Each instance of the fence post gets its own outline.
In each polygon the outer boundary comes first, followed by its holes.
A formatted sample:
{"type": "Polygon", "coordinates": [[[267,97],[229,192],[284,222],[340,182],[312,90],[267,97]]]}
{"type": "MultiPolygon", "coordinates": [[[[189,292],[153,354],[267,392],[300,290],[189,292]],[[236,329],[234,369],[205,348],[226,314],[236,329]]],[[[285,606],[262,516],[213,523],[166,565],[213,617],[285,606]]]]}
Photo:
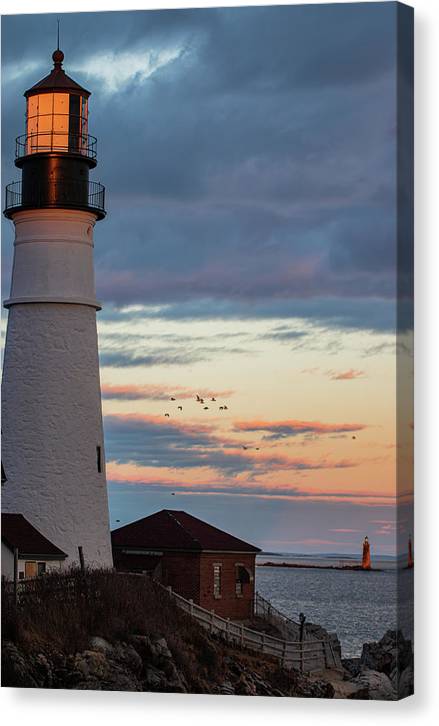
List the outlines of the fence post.
{"type": "Polygon", "coordinates": [[[327,654],[326,645],[325,641],[322,641],[323,654],[324,660],[325,669],[329,668],[328,667],[328,663],[327,654]]]}
{"type": "Polygon", "coordinates": [[[14,604],[17,605],[18,593],[18,549],[16,546],[14,549],[14,604]]]}
{"type": "Polygon", "coordinates": [[[80,563],[80,568],[82,573],[84,573],[85,567],[85,563],[84,559],[83,548],[82,546],[78,546],[79,559],[80,563]]]}
{"type": "Polygon", "coordinates": [[[304,614],[300,612],[299,616],[300,626],[300,672],[303,673],[304,669],[304,655],[303,644],[304,630],[304,626],[306,618],[304,614]]]}
{"type": "Polygon", "coordinates": [[[214,625],[214,618],[215,614],[214,610],[211,610],[210,625],[210,631],[211,635],[213,633],[214,625]]]}
{"type": "Polygon", "coordinates": [[[168,591],[171,596],[172,594],[172,586],[170,585],[169,584],[166,588],[168,591]]]}

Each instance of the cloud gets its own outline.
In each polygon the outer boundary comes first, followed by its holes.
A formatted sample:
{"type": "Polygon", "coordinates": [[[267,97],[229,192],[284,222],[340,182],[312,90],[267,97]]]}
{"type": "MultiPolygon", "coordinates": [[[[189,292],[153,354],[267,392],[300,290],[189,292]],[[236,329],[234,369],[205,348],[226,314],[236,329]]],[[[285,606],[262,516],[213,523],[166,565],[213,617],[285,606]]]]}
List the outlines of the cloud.
{"type": "Polygon", "coordinates": [[[179,58],[184,51],[181,47],[157,50],[143,50],[137,49],[130,51],[119,52],[115,51],[102,51],[90,56],[84,61],[73,66],[71,71],[83,73],[89,79],[97,79],[104,83],[104,91],[112,94],[132,84],[141,85],[160,69],[179,58]]]}
{"type": "Polygon", "coordinates": [[[332,528],[334,529],[330,529],[327,531],[338,533],[356,533],[360,532],[360,530],[351,528],[332,528]]]}
{"type": "MultiPolygon", "coordinates": [[[[395,160],[395,5],[348,8],[301,6],[168,11],[70,14],[65,68],[91,89],[92,131],[99,138],[99,175],[107,187],[108,216],[103,226],[97,225],[95,251],[98,295],[106,302],[169,305],[167,317],[295,317],[341,329],[396,330],[396,315],[401,326],[410,327],[409,285],[402,284],[396,309],[397,258],[400,262],[399,278],[410,280],[410,257],[396,251],[395,160]],[[114,142],[123,128],[121,143],[114,142]]],[[[8,104],[4,104],[4,177],[9,178],[13,163],[14,138],[23,123],[22,86],[31,74],[28,63],[38,62],[32,82],[48,72],[52,61],[42,57],[42,39],[50,37],[53,18],[49,15],[5,16],[2,51],[7,69],[27,68],[26,75],[8,82],[8,104]]],[[[3,273],[5,282],[10,275],[11,253],[7,251],[3,273]]],[[[6,240],[12,234],[4,222],[6,240]]],[[[277,337],[287,343],[288,334],[277,337]]]]}
{"type": "Polygon", "coordinates": [[[178,386],[172,387],[168,385],[158,384],[148,384],[138,385],[134,384],[122,385],[103,384],[101,387],[101,394],[104,399],[119,400],[144,400],[169,401],[171,397],[181,400],[194,398],[198,395],[203,398],[228,398],[234,394],[234,390],[217,390],[200,388],[196,390],[178,386]]]}
{"type": "Polygon", "coordinates": [[[322,436],[331,434],[357,432],[366,428],[366,424],[353,423],[331,424],[315,421],[286,420],[278,421],[249,420],[251,421],[238,421],[233,424],[236,431],[251,432],[268,432],[268,439],[280,439],[292,436],[300,436],[305,435],[322,436]]]}
{"type": "MultiPolygon", "coordinates": [[[[214,471],[202,470],[198,478],[191,477],[190,481],[185,480],[181,472],[173,472],[169,470],[160,471],[145,467],[127,466],[110,461],[107,466],[107,478],[112,485],[118,485],[128,487],[140,487],[159,492],[173,492],[177,495],[186,495],[191,494],[217,496],[222,494],[237,497],[253,497],[261,499],[336,503],[340,504],[350,502],[361,505],[374,506],[388,506],[396,503],[393,496],[379,492],[333,491],[329,492],[315,487],[306,489],[295,484],[267,485],[253,480],[222,478],[214,471]]],[[[346,531],[342,529],[329,531],[346,531]]]]}
{"type": "Polygon", "coordinates": [[[216,432],[213,424],[196,424],[145,414],[112,414],[104,417],[107,457],[108,461],[128,464],[133,463],[142,466],[169,469],[194,469],[201,468],[224,472],[231,476],[244,472],[260,474],[276,471],[294,471],[299,472],[332,469],[342,469],[354,467],[357,463],[347,460],[339,460],[333,461],[327,458],[315,460],[303,457],[293,457],[280,453],[257,451],[254,447],[244,450],[242,442],[216,432]]]}
{"type": "Polygon", "coordinates": [[[345,371],[327,371],[327,374],[331,380],[353,380],[359,378],[363,378],[365,375],[364,371],[354,369],[350,369],[345,371]]]}

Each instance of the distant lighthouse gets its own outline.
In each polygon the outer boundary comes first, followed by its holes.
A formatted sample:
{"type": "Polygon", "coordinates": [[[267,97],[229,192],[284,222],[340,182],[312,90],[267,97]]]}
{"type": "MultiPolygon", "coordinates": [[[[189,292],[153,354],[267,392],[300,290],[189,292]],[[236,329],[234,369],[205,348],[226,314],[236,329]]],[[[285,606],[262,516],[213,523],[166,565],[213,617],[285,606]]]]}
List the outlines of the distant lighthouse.
{"type": "Polygon", "coordinates": [[[96,311],[101,308],[95,297],[93,254],[93,233],[95,222],[104,218],[104,186],[89,180],[89,171],[96,166],[96,139],[88,134],[88,105],[90,93],[68,76],[61,67],[65,56],[59,48],[53,54],[54,67],[49,74],[26,92],[26,134],[17,138],[15,165],[21,170],[22,180],[6,187],[5,214],[15,226],[14,258],[10,297],[4,303],[9,312],[5,351],[2,390],[3,415],[2,426],[2,459],[6,480],[2,488],[2,507],[5,512],[22,514],[47,538],[68,555],[66,565],[79,564],[78,547],[82,548],[85,564],[91,566],[112,566],[101,406],[96,321],[96,311]]]}
{"type": "Polygon", "coordinates": [[[370,545],[368,538],[366,535],[363,544],[362,565],[362,569],[365,570],[370,570],[371,568],[370,545]]]}

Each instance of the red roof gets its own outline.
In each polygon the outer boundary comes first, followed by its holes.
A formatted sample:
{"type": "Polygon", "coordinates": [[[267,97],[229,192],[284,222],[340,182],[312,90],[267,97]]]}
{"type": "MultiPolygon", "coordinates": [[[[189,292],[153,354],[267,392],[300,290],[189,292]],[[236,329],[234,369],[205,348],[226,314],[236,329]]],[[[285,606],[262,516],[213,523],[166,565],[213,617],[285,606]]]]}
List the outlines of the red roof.
{"type": "Polygon", "coordinates": [[[10,513],[2,513],[1,518],[1,534],[2,540],[7,547],[13,551],[17,546],[19,557],[30,557],[35,558],[39,557],[49,559],[63,559],[68,556],[39,532],[22,514],[10,513]]]}
{"type": "Polygon", "coordinates": [[[90,92],[83,88],[65,73],[63,69],[59,66],[52,69],[50,73],[25,92],[23,96],[28,97],[42,92],[59,91],[63,91],[76,93],[88,97],[90,96],[90,92]]]}
{"type": "Polygon", "coordinates": [[[183,511],[169,510],[163,510],[154,514],[112,531],[112,544],[116,547],[120,547],[158,550],[170,550],[251,552],[258,553],[260,549],[221,530],[183,511]]]}

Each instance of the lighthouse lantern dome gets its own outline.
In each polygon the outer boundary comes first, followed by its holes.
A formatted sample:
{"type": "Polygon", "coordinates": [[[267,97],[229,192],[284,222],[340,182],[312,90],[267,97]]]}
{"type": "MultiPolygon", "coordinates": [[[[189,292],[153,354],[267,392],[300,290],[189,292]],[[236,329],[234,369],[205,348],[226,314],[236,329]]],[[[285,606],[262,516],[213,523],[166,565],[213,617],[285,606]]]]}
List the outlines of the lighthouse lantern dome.
{"type": "Polygon", "coordinates": [[[26,113],[26,134],[17,141],[21,146],[17,150],[17,157],[38,153],[75,153],[94,158],[94,139],[88,135],[88,100],[90,93],[66,74],[62,67],[65,54],[58,48],[52,55],[54,66],[49,74],[25,92],[27,102],[26,113]]]}

